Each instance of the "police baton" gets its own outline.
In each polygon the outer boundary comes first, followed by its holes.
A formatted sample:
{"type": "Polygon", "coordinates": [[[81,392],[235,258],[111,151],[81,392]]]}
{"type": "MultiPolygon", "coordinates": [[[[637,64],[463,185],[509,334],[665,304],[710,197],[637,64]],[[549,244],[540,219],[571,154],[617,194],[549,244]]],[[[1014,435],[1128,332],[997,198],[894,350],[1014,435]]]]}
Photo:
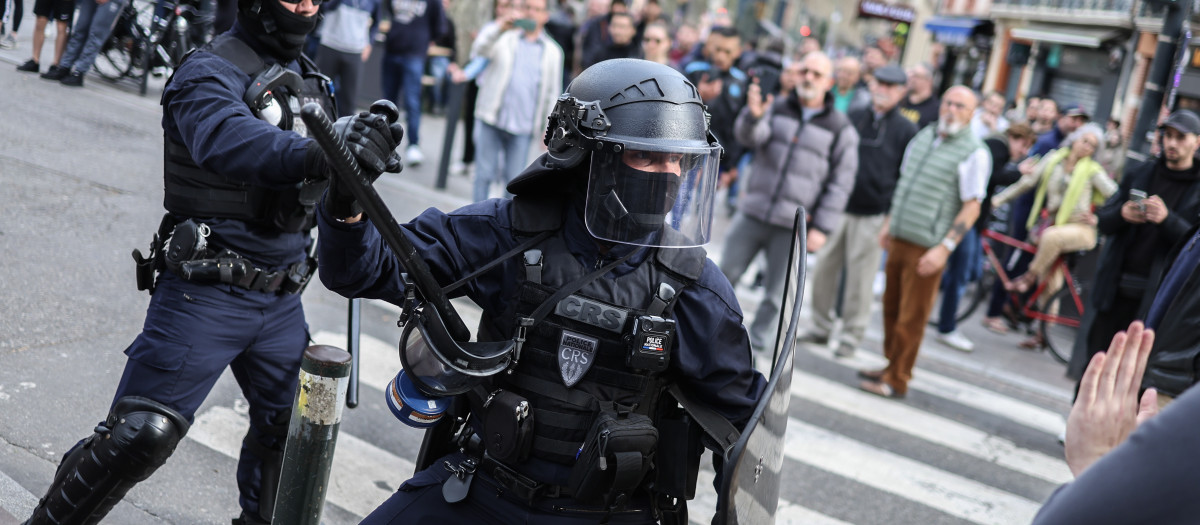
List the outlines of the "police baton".
{"type": "Polygon", "coordinates": [[[345,405],[349,408],[356,408],[359,403],[358,399],[360,352],[361,310],[361,298],[353,298],[349,300],[348,316],[347,349],[351,357],[348,388],[345,405]]]}
{"type": "MultiPolygon", "coordinates": [[[[449,332],[456,341],[470,341],[470,332],[438,283],[433,277],[427,264],[410,241],[404,236],[398,223],[369,180],[364,176],[342,140],[336,136],[332,123],[318,104],[309,102],[301,109],[301,116],[313,138],[326,154],[336,176],[355,197],[412,280],[417,291],[434,308],[444,321],[449,332]]],[[[371,105],[372,113],[387,115],[389,122],[394,122],[398,117],[399,111],[390,101],[382,100],[371,105]]]]}

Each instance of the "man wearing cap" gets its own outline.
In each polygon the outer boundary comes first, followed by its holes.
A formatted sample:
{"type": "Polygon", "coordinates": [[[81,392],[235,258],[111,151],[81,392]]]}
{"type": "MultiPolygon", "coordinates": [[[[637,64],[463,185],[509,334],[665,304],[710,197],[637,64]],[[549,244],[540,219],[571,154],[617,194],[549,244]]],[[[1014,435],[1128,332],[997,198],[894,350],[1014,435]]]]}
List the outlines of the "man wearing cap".
{"type": "Polygon", "coordinates": [[[905,148],[917,131],[917,127],[897,110],[906,93],[907,76],[901,67],[889,64],[878,68],[870,85],[871,107],[852,109],[848,116],[860,137],[858,152],[859,161],[854,188],[847,203],[842,223],[830,236],[824,251],[816,264],[813,282],[814,329],[803,337],[804,341],[822,345],[827,344],[832,331],[840,274],[844,271],[846,286],[842,314],[844,322],[835,355],[849,358],[861,341],[869,319],[874,278],[882,257],[882,247],[877,242],[900,175],[900,166],[905,148]]]}
{"type": "MultiPolygon", "coordinates": [[[[1118,190],[1096,213],[1099,233],[1109,236],[1099,261],[1090,304],[1078,338],[1068,373],[1078,380],[1092,355],[1106,348],[1114,335],[1135,319],[1144,319],[1154,297],[1155,284],[1161,279],[1171,261],[1171,248],[1188,237],[1188,231],[1197,225],[1200,212],[1200,167],[1193,157],[1200,145],[1200,117],[1188,110],[1180,110],[1171,114],[1160,127],[1163,155],[1158,159],[1127,170],[1118,190]]],[[[1178,395],[1182,390],[1169,384],[1167,395],[1178,395]]],[[[1171,340],[1160,337],[1158,346],[1175,345],[1171,340]]]]}

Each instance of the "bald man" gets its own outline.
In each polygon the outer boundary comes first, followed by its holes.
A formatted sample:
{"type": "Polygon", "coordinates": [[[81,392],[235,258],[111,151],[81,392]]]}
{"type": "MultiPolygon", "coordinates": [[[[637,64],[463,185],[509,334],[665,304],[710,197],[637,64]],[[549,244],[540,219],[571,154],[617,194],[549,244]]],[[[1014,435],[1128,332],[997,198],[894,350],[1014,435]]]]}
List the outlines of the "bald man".
{"type": "Polygon", "coordinates": [[[886,287],[883,299],[884,351],[889,366],[881,370],[862,370],[858,374],[864,378],[861,389],[884,397],[901,398],[905,396],[947,259],[978,217],[991,169],[990,152],[970,129],[969,123],[978,103],[977,95],[966,86],[953,86],[942,97],[937,122],[919,131],[906,148],[901,167],[901,174],[880,242],[889,251],[886,266],[886,287]]]}
{"type": "Polygon", "coordinates": [[[808,53],[800,62],[796,87],[778,98],[768,95],[764,98],[756,82],[748,88],[746,107],[738,114],[733,131],[737,140],[754,151],[751,167],[752,176],[747,179],[740,197],[738,211],[729,228],[720,267],[731,282],[737,283],[749,264],[760,251],[766,253],[765,292],[749,331],[752,346],[758,349],[773,348],[773,331],[777,323],[796,210],[802,205],[808,214],[808,251],[816,252],[825,244],[826,236],[838,227],[855,180],[858,163],[858,134],[846,115],[835,110],[829,91],[833,84],[833,68],[830,59],[822,51],[808,53]]]}
{"type": "Polygon", "coordinates": [[[932,67],[927,64],[919,64],[907,70],[909,95],[901,104],[901,112],[921,129],[939,119],[940,114],[940,103],[934,92],[932,67]]]}

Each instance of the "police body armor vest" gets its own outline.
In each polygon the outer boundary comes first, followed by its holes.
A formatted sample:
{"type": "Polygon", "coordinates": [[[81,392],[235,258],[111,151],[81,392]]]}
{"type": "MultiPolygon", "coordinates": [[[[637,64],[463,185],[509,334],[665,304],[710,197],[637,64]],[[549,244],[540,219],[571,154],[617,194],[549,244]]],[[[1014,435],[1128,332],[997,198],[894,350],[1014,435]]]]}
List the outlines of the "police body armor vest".
{"type": "MultiPolygon", "coordinates": [[[[531,456],[559,464],[572,466],[601,403],[615,403],[655,419],[659,392],[669,383],[662,374],[628,367],[632,323],[648,311],[662,282],[680,292],[698,279],[706,259],[704,248],[656,249],[645,262],[629,273],[613,278],[606,276],[593,280],[563,300],[539,323],[530,327],[514,373],[495,375],[493,387],[522,395],[529,401],[535,422],[531,456]]],[[[539,280],[528,271],[520,283],[515,312],[507,312],[496,326],[517,326],[517,318],[527,316],[560,289],[610,261],[599,261],[595,269],[582,265],[568,249],[560,229],[563,211],[559,203],[528,203],[520,195],[513,201],[513,227],[522,232],[558,231],[539,244],[542,254],[539,280]]],[[[660,315],[672,319],[673,299],[660,315]]],[[[509,465],[520,473],[520,465],[509,465]]]]}
{"type": "MultiPolygon", "coordinates": [[[[286,232],[297,232],[309,229],[314,225],[315,206],[328,181],[302,182],[284,190],[256,186],[207,170],[196,163],[186,146],[164,134],[164,170],[165,182],[164,207],[171,213],[180,216],[202,218],[225,218],[270,224],[286,232]]],[[[311,60],[302,55],[299,60],[302,82],[293,83],[293,87],[281,86],[274,90],[284,117],[278,124],[281,129],[294,130],[305,136],[302,122],[292,114],[291,100],[297,109],[310,101],[320,104],[330,116],[336,114],[334,102],[328,88],[328,79],[319,73],[311,60]],[[292,88],[300,85],[299,93],[292,88]]],[[[250,77],[249,87],[261,82],[269,67],[249,45],[230,34],[226,33],[219,36],[202,49],[228,60],[250,77]]]]}

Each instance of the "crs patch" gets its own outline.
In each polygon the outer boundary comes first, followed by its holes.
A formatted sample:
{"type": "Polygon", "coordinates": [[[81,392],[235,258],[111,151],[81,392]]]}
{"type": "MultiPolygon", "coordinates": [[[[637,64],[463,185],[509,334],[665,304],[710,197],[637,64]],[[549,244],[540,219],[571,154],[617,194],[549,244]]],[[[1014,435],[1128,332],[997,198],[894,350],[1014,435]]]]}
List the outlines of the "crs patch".
{"type": "Polygon", "coordinates": [[[595,360],[595,355],[598,348],[598,340],[584,335],[563,329],[557,354],[557,359],[564,385],[569,388],[574,386],[586,373],[590,368],[595,360]]]}
{"type": "Polygon", "coordinates": [[[577,295],[570,295],[562,300],[556,305],[555,313],[560,316],[604,329],[618,334],[623,331],[628,315],[628,311],[577,295]]]}

